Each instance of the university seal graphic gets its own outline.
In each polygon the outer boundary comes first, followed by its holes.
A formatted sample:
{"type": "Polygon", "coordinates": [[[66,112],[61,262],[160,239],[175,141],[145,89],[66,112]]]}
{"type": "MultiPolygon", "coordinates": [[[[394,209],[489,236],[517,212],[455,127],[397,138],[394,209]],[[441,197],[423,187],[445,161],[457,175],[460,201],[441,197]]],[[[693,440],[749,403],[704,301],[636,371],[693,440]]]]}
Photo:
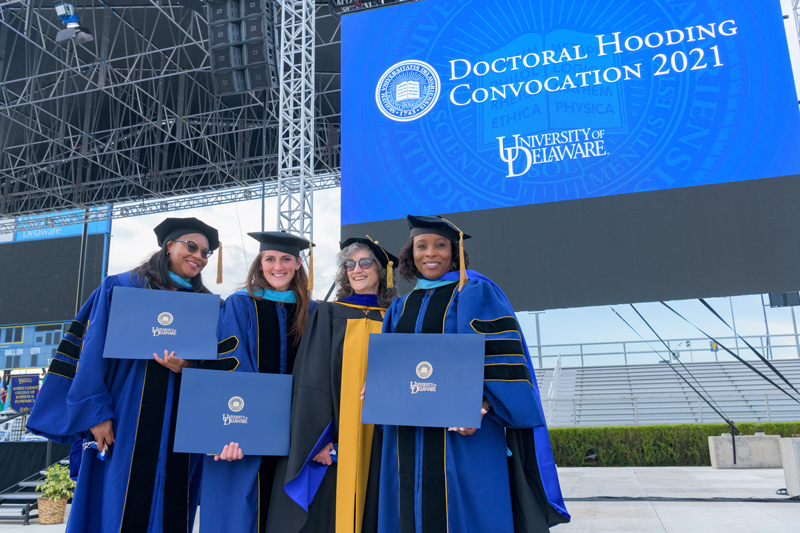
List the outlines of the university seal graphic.
{"type": "Polygon", "coordinates": [[[428,379],[432,374],[432,365],[428,362],[424,361],[419,363],[416,368],[416,372],[417,376],[421,379],[428,379]]]}
{"type": "Polygon", "coordinates": [[[440,78],[435,70],[427,63],[416,60],[407,60],[398,63],[389,68],[381,77],[377,85],[375,95],[378,108],[388,118],[395,121],[406,122],[415,120],[423,116],[433,108],[439,98],[441,86],[440,78]]]}
{"type": "Polygon", "coordinates": [[[228,405],[229,409],[234,412],[238,412],[242,410],[244,406],[244,402],[242,398],[237,396],[234,396],[229,400],[228,405]]]}
{"type": "Polygon", "coordinates": [[[158,315],[158,323],[165,326],[171,324],[173,321],[173,316],[171,313],[167,312],[163,312],[158,315]]]}

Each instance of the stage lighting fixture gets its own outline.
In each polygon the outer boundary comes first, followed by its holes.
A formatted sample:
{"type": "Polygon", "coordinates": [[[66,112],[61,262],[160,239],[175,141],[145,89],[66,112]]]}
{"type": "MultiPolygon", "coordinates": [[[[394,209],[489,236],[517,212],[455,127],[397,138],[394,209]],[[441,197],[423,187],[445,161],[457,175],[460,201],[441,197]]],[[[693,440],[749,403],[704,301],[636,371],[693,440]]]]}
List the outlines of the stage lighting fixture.
{"type": "Polygon", "coordinates": [[[76,44],[83,44],[94,40],[90,32],[85,28],[80,26],[80,20],[75,11],[73,4],[69,2],[56,2],[54,6],[56,13],[64,28],[58,32],[55,38],[56,42],[62,42],[70,39],[74,39],[76,44]]]}
{"type": "Polygon", "coordinates": [[[76,14],[73,4],[66,2],[57,2],[54,6],[57,15],[61,21],[62,25],[68,28],[77,28],[80,26],[80,22],[79,18],[76,14]]]}

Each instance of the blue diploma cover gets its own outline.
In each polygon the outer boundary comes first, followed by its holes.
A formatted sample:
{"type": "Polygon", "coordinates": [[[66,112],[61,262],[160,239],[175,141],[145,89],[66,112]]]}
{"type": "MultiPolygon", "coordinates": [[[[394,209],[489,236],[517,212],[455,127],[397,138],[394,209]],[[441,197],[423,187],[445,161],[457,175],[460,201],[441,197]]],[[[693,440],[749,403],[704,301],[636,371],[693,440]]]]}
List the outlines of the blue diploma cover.
{"type": "Polygon", "coordinates": [[[288,455],[289,451],[292,375],[193,369],[183,369],[174,443],[174,452],[219,454],[225,445],[237,441],[245,455],[288,455]]]}
{"type": "Polygon", "coordinates": [[[370,334],[365,396],[362,411],[362,423],[411,426],[480,428],[484,378],[485,339],[483,335],[467,334],[370,334]]]}
{"type": "Polygon", "coordinates": [[[103,357],[108,358],[131,359],[152,359],[154,352],[163,358],[164,350],[174,351],[176,357],[189,360],[216,359],[217,355],[216,327],[219,314],[220,300],[219,295],[174,291],[150,290],[116,286],[113,290],[103,357]]]}

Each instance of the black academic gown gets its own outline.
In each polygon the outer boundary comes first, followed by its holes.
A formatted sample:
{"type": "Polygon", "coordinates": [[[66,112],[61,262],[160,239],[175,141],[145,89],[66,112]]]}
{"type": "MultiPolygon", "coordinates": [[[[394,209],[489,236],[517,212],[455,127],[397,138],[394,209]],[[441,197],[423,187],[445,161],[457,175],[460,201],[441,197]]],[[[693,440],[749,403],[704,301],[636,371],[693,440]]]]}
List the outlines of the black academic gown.
{"type": "Polygon", "coordinates": [[[284,490],[273,489],[271,506],[277,506],[281,511],[270,516],[268,531],[284,533],[303,531],[321,533],[339,531],[371,532],[377,530],[377,493],[380,462],[381,432],[372,426],[360,424],[361,410],[360,392],[366,375],[368,337],[370,333],[380,333],[384,309],[376,306],[360,305],[345,301],[320,304],[311,317],[299,349],[294,371],[290,456],[278,468],[286,466],[284,490]],[[314,462],[313,458],[329,441],[337,444],[337,460],[330,467],[314,462]]]}

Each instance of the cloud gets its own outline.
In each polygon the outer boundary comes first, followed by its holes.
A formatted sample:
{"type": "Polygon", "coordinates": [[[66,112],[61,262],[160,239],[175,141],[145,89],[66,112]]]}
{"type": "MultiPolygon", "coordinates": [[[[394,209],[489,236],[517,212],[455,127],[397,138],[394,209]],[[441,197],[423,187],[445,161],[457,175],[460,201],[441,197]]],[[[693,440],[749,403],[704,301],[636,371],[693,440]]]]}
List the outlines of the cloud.
{"type": "MultiPolygon", "coordinates": [[[[250,265],[258,253],[258,242],[247,236],[248,232],[261,231],[261,200],[250,201],[113,220],[112,225],[112,235],[109,256],[108,273],[114,274],[131,270],[157,250],[156,238],[152,229],[167,217],[196,217],[218,229],[223,250],[223,283],[216,286],[217,256],[213,256],[203,273],[206,286],[213,292],[226,297],[236,290],[244,281],[250,265]]],[[[335,256],[339,249],[340,225],[340,189],[328,189],[313,192],[314,218],[313,225],[315,289],[313,295],[315,299],[323,299],[334,280],[336,271],[335,256]]],[[[278,230],[277,198],[268,198],[265,204],[265,231],[278,230]]]]}

